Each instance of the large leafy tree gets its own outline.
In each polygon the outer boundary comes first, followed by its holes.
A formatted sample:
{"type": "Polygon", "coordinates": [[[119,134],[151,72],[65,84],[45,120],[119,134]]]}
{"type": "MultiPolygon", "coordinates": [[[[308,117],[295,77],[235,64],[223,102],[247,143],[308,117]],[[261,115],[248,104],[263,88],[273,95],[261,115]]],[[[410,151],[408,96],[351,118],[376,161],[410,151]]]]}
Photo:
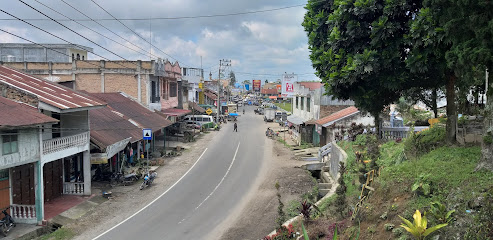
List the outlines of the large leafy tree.
{"type": "Polygon", "coordinates": [[[379,114],[385,106],[397,100],[404,89],[425,84],[421,78],[415,78],[410,75],[405,62],[410,48],[409,43],[405,37],[409,31],[410,23],[421,6],[420,1],[406,0],[330,0],[326,1],[314,0],[309,0],[306,9],[303,25],[308,35],[311,61],[319,76],[326,85],[328,92],[338,98],[354,100],[357,107],[372,114],[375,118],[378,127],[379,121],[379,114]]]}

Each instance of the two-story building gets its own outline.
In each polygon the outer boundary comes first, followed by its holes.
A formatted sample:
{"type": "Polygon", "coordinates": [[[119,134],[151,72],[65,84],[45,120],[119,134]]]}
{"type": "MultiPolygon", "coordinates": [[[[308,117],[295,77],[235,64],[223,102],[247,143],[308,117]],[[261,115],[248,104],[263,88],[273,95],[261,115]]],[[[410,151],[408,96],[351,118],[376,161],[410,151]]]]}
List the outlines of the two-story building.
{"type": "Polygon", "coordinates": [[[288,123],[290,126],[292,134],[292,138],[299,144],[302,142],[313,143],[314,145],[318,145],[320,141],[320,136],[315,129],[315,121],[347,107],[354,105],[354,101],[342,101],[325,94],[325,88],[321,82],[296,82],[294,85],[294,93],[292,101],[292,115],[288,116],[288,123]]]}
{"type": "MultiPolygon", "coordinates": [[[[36,109],[51,119],[57,119],[56,123],[44,123],[39,130],[38,138],[32,136],[28,139],[23,137],[24,141],[29,142],[30,147],[26,148],[32,156],[36,156],[37,160],[28,160],[33,164],[28,167],[20,169],[14,169],[13,176],[21,176],[22,185],[30,189],[28,195],[31,200],[18,202],[17,188],[15,183],[12,189],[13,194],[12,201],[12,216],[20,222],[41,222],[44,218],[44,204],[64,194],[81,195],[91,195],[90,159],[89,148],[90,144],[89,129],[89,110],[103,107],[106,103],[63,86],[44,80],[4,66],[0,66],[0,93],[2,97],[29,105],[36,109]],[[34,194],[34,203],[31,199],[34,194]]],[[[20,162],[22,158],[20,154],[7,154],[11,160],[4,161],[3,164],[14,161],[20,162]]],[[[2,138],[7,147],[12,139],[2,138]]],[[[10,143],[11,150],[6,152],[15,150],[10,143]]]]}

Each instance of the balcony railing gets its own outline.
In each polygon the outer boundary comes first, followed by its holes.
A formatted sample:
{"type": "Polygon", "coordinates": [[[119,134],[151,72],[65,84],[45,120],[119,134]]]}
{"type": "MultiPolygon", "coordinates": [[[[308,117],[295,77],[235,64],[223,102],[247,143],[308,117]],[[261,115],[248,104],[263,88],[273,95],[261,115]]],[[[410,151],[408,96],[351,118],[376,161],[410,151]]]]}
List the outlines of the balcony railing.
{"type": "Polygon", "coordinates": [[[64,182],[63,185],[63,194],[74,195],[83,195],[84,191],[84,183],[64,182]]]}
{"type": "Polygon", "coordinates": [[[12,204],[10,210],[11,208],[11,214],[14,219],[14,221],[22,223],[30,223],[35,222],[37,218],[36,216],[36,212],[35,205],[22,205],[12,204]]]}
{"type": "Polygon", "coordinates": [[[53,139],[45,140],[43,142],[43,153],[44,155],[56,152],[70,148],[80,146],[82,146],[89,143],[90,137],[89,132],[84,132],[84,133],[63,137],[53,139]]]}

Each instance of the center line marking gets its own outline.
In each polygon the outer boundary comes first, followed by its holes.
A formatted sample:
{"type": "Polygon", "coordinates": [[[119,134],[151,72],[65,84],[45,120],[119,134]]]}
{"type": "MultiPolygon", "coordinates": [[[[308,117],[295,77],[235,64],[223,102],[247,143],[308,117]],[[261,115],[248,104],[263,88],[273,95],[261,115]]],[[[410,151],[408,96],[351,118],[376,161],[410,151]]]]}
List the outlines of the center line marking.
{"type": "MultiPolygon", "coordinates": [[[[236,159],[237,153],[239,149],[240,143],[241,142],[239,142],[233,158],[232,162],[231,162],[229,167],[225,174],[221,180],[215,187],[213,191],[193,210],[195,211],[207,201],[214,193],[219,187],[225,179],[229,173],[236,159]]],[[[184,219],[177,224],[180,224],[186,220],[184,219]]]]}

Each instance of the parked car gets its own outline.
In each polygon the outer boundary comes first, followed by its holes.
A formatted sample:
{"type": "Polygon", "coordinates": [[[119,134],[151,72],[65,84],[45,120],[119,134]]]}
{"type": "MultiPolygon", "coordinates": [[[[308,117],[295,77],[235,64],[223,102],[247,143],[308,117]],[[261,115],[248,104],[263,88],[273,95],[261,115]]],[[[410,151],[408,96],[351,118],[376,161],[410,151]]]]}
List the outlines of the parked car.
{"type": "Polygon", "coordinates": [[[255,115],[256,114],[263,115],[264,113],[263,108],[258,108],[254,110],[255,115]]]}

